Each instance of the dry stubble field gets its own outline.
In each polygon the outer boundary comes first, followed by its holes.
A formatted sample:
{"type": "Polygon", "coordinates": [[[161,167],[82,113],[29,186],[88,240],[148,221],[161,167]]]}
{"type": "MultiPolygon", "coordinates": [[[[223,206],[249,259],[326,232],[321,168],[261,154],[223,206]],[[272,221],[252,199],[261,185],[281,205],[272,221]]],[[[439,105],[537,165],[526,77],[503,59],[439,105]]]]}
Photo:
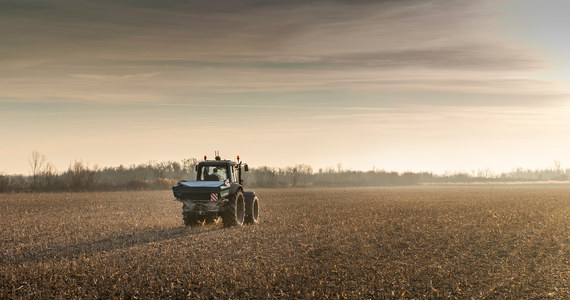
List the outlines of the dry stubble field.
{"type": "Polygon", "coordinates": [[[224,229],[220,224],[188,229],[182,226],[181,205],[174,201],[170,191],[134,192],[26,194],[0,195],[0,298],[313,298],[561,298],[570,298],[570,187],[553,186],[535,187],[487,187],[356,188],[257,190],[261,205],[261,222],[258,226],[224,229]]]}

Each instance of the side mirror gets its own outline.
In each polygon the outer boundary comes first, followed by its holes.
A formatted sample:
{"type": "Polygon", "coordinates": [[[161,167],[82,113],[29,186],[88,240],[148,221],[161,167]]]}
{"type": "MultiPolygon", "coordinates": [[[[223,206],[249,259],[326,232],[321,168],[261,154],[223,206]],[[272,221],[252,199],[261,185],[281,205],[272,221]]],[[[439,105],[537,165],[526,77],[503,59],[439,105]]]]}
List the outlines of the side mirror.
{"type": "Polygon", "coordinates": [[[244,165],[244,169],[245,171],[249,171],[248,165],[246,165],[248,164],[244,165]]]}

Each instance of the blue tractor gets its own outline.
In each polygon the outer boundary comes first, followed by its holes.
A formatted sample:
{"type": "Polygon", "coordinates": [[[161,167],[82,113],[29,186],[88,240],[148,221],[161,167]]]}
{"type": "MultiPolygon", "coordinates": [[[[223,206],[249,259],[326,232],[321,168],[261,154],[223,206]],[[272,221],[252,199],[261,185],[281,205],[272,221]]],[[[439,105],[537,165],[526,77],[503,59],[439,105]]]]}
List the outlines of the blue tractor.
{"type": "Polygon", "coordinates": [[[196,181],[181,181],[172,188],[176,201],[182,202],[184,225],[191,226],[213,223],[221,217],[224,227],[241,226],[245,224],[257,224],[259,220],[259,201],[253,191],[245,192],[243,186],[242,171],[248,171],[248,165],[241,162],[237,155],[237,162],[228,160],[222,160],[217,152],[214,160],[208,160],[206,156],[196,167],[197,174],[196,181]]]}

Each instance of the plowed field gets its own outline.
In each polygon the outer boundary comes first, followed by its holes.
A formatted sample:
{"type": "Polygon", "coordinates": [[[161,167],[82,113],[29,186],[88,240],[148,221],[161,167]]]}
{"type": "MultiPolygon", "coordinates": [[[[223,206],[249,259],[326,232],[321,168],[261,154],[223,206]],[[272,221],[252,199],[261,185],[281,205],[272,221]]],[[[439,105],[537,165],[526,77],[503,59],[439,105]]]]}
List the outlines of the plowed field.
{"type": "Polygon", "coordinates": [[[183,227],[180,203],[174,202],[170,191],[91,193],[0,194],[0,298],[220,298],[442,298],[570,298],[570,187],[558,186],[528,187],[481,186],[469,187],[361,188],[257,190],[261,208],[260,225],[226,229],[220,224],[191,228],[183,227]]]}

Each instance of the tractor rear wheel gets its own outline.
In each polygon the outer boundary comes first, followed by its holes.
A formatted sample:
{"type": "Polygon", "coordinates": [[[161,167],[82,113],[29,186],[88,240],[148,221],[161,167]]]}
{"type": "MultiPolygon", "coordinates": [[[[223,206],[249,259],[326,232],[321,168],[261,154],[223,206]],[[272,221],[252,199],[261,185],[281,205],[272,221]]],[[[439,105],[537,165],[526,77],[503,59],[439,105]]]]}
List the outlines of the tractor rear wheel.
{"type": "Polygon", "coordinates": [[[245,209],[245,201],[243,193],[241,189],[234,194],[230,196],[228,201],[224,208],[224,213],[223,211],[222,216],[224,227],[238,226],[242,226],[244,221],[245,209]]]}
{"type": "Polygon", "coordinates": [[[259,219],[259,202],[257,197],[252,193],[248,194],[246,193],[245,217],[244,223],[248,224],[257,224],[259,219]]]}

